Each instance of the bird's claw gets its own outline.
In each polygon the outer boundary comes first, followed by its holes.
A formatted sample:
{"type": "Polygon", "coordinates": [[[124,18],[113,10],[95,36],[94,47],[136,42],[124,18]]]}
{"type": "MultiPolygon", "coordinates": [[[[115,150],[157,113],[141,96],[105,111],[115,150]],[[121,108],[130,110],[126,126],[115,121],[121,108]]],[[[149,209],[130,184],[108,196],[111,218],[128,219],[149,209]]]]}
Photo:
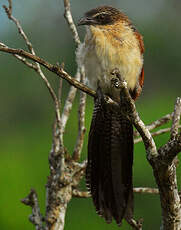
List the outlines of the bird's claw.
{"type": "Polygon", "coordinates": [[[120,72],[118,68],[115,68],[115,69],[111,71],[111,75],[113,76],[111,79],[111,83],[112,87],[114,87],[118,89],[119,87],[120,89],[120,85],[121,77],[120,72]]]}
{"type": "Polygon", "coordinates": [[[116,77],[120,80],[121,80],[121,76],[120,72],[118,68],[116,68],[111,71],[111,75],[115,76],[116,77]]]}

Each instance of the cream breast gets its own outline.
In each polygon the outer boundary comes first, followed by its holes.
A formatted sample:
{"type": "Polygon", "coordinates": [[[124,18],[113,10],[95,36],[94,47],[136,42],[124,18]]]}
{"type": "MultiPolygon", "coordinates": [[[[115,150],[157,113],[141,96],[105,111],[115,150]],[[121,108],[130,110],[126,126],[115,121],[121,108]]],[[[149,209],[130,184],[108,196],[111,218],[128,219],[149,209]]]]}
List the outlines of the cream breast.
{"type": "Polygon", "coordinates": [[[98,81],[105,93],[109,91],[110,81],[111,76],[110,72],[116,68],[118,68],[122,77],[127,81],[128,87],[133,90],[137,82],[140,75],[143,64],[143,59],[136,36],[133,36],[133,31],[129,27],[125,28],[121,28],[114,25],[114,29],[109,29],[99,26],[100,27],[92,26],[87,26],[87,31],[84,43],[81,46],[77,53],[78,60],[79,64],[84,65],[85,67],[86,76],[88,85],[96,91],[98,81]]]}

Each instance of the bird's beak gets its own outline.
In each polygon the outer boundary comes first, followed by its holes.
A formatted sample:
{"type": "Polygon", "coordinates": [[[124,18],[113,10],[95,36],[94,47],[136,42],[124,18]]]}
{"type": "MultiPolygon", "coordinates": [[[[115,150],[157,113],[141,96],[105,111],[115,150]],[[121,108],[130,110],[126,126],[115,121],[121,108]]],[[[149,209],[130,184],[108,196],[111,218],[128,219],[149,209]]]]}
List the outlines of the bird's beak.
{"type": "Polygon", "coordinates": [[[95,23],[93,19],[88,17],[84,17],[80,18],[80,19],[78,23],[78,26],[85,25],[90,25],[95,23]]]}

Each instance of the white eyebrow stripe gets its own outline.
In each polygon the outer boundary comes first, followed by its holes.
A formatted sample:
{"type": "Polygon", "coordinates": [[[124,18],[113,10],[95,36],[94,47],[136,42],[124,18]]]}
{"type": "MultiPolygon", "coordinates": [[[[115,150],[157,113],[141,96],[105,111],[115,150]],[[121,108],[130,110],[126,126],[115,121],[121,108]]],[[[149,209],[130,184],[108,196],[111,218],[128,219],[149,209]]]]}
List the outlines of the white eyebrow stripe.
{"type": "Polygon", "coordinates": [[[97,17],[98,15],[105,14],[109,15],[109,13],[105,11],[106,12],[98,12],[97,14],[93,15],[93,17],[97,17]]]}

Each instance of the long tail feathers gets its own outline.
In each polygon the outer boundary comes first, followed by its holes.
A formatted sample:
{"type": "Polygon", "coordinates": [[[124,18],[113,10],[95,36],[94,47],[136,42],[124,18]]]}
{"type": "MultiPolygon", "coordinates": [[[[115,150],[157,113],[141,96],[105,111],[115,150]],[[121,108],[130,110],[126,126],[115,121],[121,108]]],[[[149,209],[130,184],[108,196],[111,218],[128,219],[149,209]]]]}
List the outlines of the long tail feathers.
{"type": "Polygon", "coordinates": [[[133,215],[133,196],[132,175],[133,153],[133,128],[131,122],[117,110],[114,109],[108,105],[101,102],[100,100],[96,99],[92,121],[89,135],[88,150],[88,163],[86,173],[86,180],[89,191],[90,190],[97,213],[104,218],[109,224],[113,217],[120,226],[123,217],[131,218],[133,215]]]}

